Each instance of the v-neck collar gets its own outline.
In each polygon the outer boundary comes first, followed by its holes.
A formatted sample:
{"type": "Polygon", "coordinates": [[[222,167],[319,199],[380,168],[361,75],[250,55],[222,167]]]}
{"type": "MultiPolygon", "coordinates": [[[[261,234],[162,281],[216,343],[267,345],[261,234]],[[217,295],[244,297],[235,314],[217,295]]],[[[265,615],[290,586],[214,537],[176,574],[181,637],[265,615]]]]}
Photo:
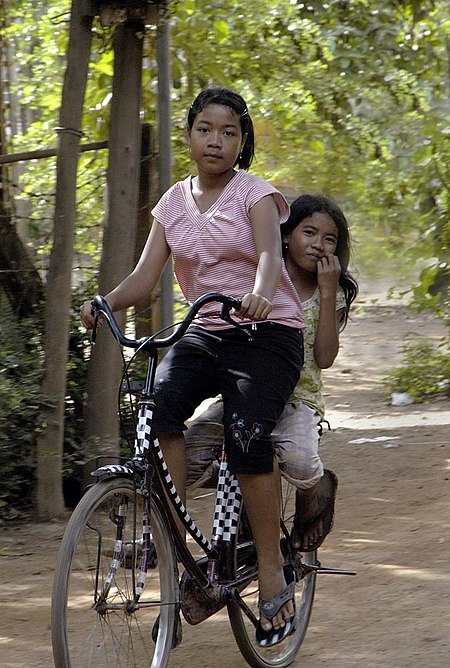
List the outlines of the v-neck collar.
{"type": "Polygon", "coordinates": [[[319,288],[317,285],[314,291],[311,295],[311,296],[304,300],[302,300],[302,303],[304,307],[307,306],[309,306],[311,302],[313,302],[316,298],[316,297],[319,292],[319,288]]]}
{"type": "Polygon", "coordinates": [[[199,209],[192,192],[192,175],[186,179],[184,192],[187,210],[189,217],[197,227],[202,227],[207,224],[220,208],[224,201],[228,199],[230,190],[235,188],[236,183],[246,171],[240,170],[234,175],[226,185],[214,203],[206,211],[202,213],[199,209]]]}

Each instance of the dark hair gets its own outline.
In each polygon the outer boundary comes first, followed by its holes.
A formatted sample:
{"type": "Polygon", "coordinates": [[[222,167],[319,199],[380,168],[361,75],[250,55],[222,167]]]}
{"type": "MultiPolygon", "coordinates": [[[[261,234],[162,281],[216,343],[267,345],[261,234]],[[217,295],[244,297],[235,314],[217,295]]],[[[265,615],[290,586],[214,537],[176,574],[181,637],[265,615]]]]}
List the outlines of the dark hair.
{"type": "Polygon", "coordinates": [[[247,136],[241,153],[235,163],[240,169],[248,169],[253,161],[254,155],[254,132],[253,123],[244,100],[240,95],[228,89],[222,88],[209,88],[203,90],[196,98],[189,109],[188,116],[188,127],[190,132],[197,115],[210,104],[217,104],[229,107],[236,113],[240,120],[240,126],[243,137],[247,136]]]}
{"type": "MultiPolygon", "coordinates": [[[[341,266],[341,273],[339,279],[339,283],[345,293],[346,309],[341,326],[342,330],[347,323],[350,308],[358,293],[358,284],[355,278],[349,273],[348,268],[351,252],[351,243],[349,227],[346,217],[338,205],[330,199],[322,195],[305,194],[300,196],[290,206],[291,213],[287,221],[281,225],[281,232],[282,238],[288,235],[305,219],[309,218],[315,213],[325,213],[329,215],[338,229],[338,238],[335,254],[338,258],[341,266]]],[[[283,256],[286,257],[286,248],[283,246],[283,256]]]]}

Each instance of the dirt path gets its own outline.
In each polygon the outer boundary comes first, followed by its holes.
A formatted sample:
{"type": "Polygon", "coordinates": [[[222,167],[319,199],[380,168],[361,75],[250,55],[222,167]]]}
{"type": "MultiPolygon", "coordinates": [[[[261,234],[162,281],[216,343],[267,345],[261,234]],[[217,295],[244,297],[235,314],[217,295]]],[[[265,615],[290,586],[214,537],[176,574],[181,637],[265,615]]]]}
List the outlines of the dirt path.
{"type": "MultiPolygon", "coordinates": [[[[424,315],[409,314],[399,305],[363,303],[359,306],[342,339],[342,349],[336,365],[326,374],[328,417],[334,429],[323,437],[322,454],[326,465],[337,472],[340,480],[335,528],[319,553],[323,564],[358,570],[357,577],[323,575],[319,580],[311,625],[294,667],[323,668],[446,668],[449,664],[449,643],[450,613],[448,608],[450,532],[449,502],[450,476],[450,400],[431,404],[393,407],[384,399],[379,379],[396,360],[406,332],[425,335],[440,332],[437,324],[424,315]]],[[[59,524],[0,527],[0,599],[3,604],[0,625],[0,665],[4,668],[51,668],[49,601],[54,564],[63,527],[59,524]]],[[[184,643],[173,653],[170,668],[246,667],[236,647],[225,615],[220,613],[197,628],[184,624],[184,643]]]]}

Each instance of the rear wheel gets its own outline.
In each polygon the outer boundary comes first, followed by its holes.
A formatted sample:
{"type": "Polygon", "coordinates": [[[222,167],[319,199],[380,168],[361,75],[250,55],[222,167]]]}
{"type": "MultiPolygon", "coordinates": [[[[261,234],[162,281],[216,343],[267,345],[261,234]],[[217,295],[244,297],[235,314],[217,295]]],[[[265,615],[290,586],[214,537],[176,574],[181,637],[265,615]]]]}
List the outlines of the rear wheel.
{"type": "Polygon", "coordinates": [[[141,595],[135,595],[139,588],[140,566],[143,555],[142,527],[143,501],[129,479],[113,478],[96,483],[83,497],[72,515],[63,538],[55,573],[52,598],[52,637],[55,668],[130,668],[135,665],[162,668],[167,665],[171,647],[177,597],[176,563],[169,530],[157,500],[153,499],[151,504],[150,551],[145,585],[141,595]],[[152,639],[152,630],[159,615],[159,622],[154,631],[156,643],[152,639]]]}
{"type": "MultiPolygon", "coordinates": [[[[228,611],[230,622],[236,641],[243,656],[249,665],[255,668],[282,668],[291,664],[295,659],[305,637],[310,619],[314,597],[316,580],[316,574],[312,572],[305,575],[301,565],[317,565],[317,551],[302,554],[294,553],[287,547],[288,541],[285,536],[281,535],[282,549],[287,564],[291,564],[296,570],[298,580],[295,589],[295,603],[296,611],[293,632],[279,644],[268,648],[258,646],[255,639],[256,625],[260,615],[258,608],[259,593],[257,575],[255,570],[255,578],[241,593],[242,606],[235,601],[228,602],[228,611]]],[[[292,525],[293,508],[292,487],[283,481],[283,502],[282,521],[289,529],[292,525]]],[[[253,547],[253,558],[249,554],[249,548],[238,546],[237,568],[243,568],[241,554],[247,553],[246,560],[256,562],[256,555],[253,547]]],[[[241,516],[239,536],[241,541],[249,538],[246,516],[241,516]]]]}

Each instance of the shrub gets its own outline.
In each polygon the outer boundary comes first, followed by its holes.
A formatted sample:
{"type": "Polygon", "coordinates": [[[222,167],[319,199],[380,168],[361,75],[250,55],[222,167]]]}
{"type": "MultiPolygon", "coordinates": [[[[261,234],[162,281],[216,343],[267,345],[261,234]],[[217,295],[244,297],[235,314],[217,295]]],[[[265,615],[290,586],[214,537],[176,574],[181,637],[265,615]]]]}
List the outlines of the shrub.
{"type": "Polygon", "coordinates": [[[450,351],[447,337],[438,341],[425,339],[418,341],[409,341],[403,347],[402,353],[403,357],[401,366],[396,367],[382,380],[388,397],[394,392],[407,392],[416,402],[420,402],[441,396],[450,397],[450,351]]]}
{"type": "Polygon", "coordinates": [[[32,505],[32,494],[35,465],[35,445],[42,421],[42,416],[46,403],[40,389],[42,377],[42,352],[40,344],[39,325],[36,320],[29,319],[18,323],[9,309],[2,305],[1,312],[2,325],[0,331],[0,475],[2,482],[0,494],[0,514],[6,518],[16,516],[19,508],[24,509],[32,505]]]}
{"type": "MultiPolygon", "coordinates": [[[[18,322],[5,303],[0,303],[1,328],[0,333],[0,477],[2,482],[0,490],[0,516],[7,519],[13,519],[33,508],[36,464],[36,442],[41,430],[48,401],[41,391],[44,360],[42,345],[43,313],[39,311],[31,318],[18,322]]],[[[86,347],[86,334],[80,330],[78,316],[79,295],[74,295],[74,302],[77,306],[73,309],[67,373],[67,389],[65,403],[65,422],[63,468],[64,494],[69,507],[77,500],[81,484],[84,459],[83,442],[83,407],[85,392],[87,361],[89,351],[86,347]]]]}

